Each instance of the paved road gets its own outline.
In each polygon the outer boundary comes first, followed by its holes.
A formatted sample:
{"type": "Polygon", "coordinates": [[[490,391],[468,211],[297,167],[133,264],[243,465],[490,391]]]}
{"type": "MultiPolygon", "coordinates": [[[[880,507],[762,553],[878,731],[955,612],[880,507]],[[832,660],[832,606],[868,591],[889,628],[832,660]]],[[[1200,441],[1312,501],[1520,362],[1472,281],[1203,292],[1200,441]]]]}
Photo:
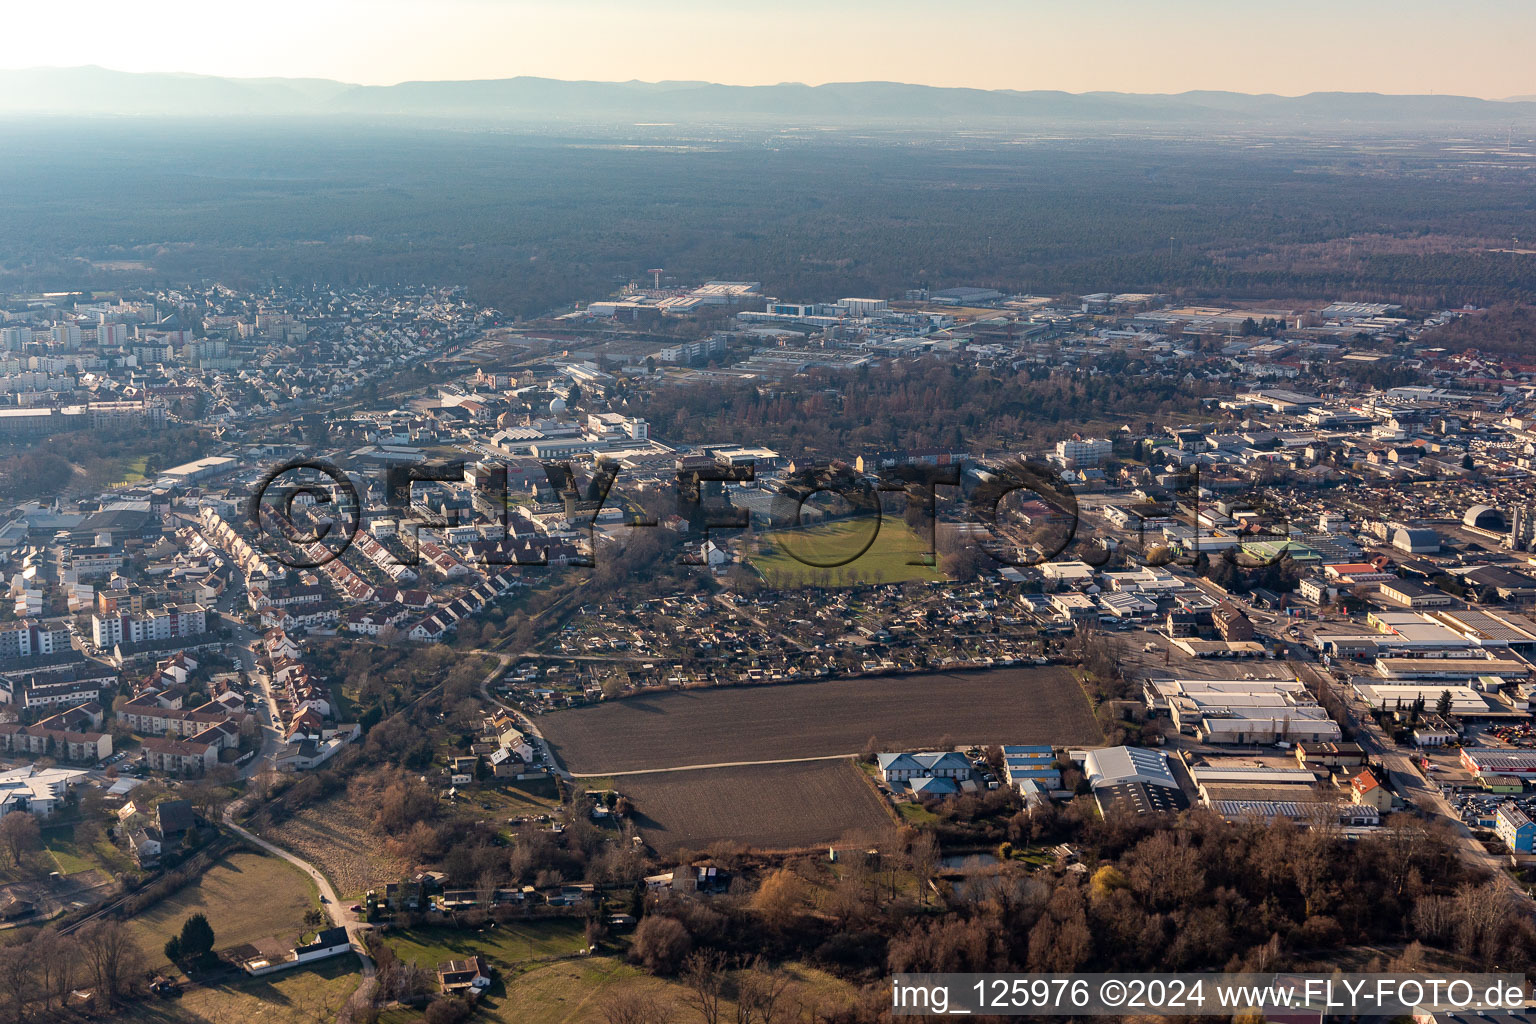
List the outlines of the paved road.
{"type": "MultiPolygon", "coordinates": [[[[331,923],[343,926],[361,965],[363,977],[362,983],[349,999],[348,1006],[372,1004],[376,984],[376,969],[374,963],[366,953],[362,935],[369,926],[343,905],[334,889],[321,871],[309,862],[237,824],[234,819],[238,805],[232,805],[224,811],[223,822],[227,828],[253,845],[286,861],[307,874],[314,882],[321,895],[324,908],[331,923]]],[[[342,1020],[347,1018],[343,1009],[342,1020]]]]}
{"type": "Polygon", "coordinates": [[[1400,751],[1381,729],[1365,707],[1345,685],[1338,682],[1324,669],[1306,662],[1291,661],[1301,679],[1310,673],[1314,689],[1320,679],[1325,679],[1332,690],[1341,700],[1360,744],[1367,754],[1380,762],[1389,776],[1390,788],[1406,801],[1426,813],[1446,818],[1452,825],[1460,841],[1459,852],[1464,862],[1474,869],[1488,873],[1525,907],[1527,913],[1536,915],[1536,904],[1524,888],[1507,871],[1504,859],[1488,850],[1473,834],[1452,806],[1436,788],[1427,783],[1410,756],[1400,751]]]}
{"type": "MultiPolygon", "coordinates": [[[[346,928],[349,940],[361,964],[363,979],[339,1014],[339,1020],[359,1019],[362,1008],[372,1005],[377,984],[375,965],[365,951],[362,935],[368,925],[345,907],[324,874],[311,863],[241,826],[234,820],[244,801],[226,807],[223,817],[225,827],[251,844],[294,865],[312,879],[322,897],[322,904],[330,921],[346,928]]],[[[270,762],[282,745],[283,736],[276,704],[271,691],[270,678],[259,667],[256,646],[259,642],[259,635],[235,615],[232,602],[226,593],[220,612],[233,632],[236,654],[248,675],[256,681],[264,697],[257,711],[263,739],[260,751],[242,770],[242,776],[249,779],[270,762]]]]}
{"type": "Polygon", "coordinates": [[[566,773],[567,777],[576,779],[591,778],[604,778],[725,768],[799,763],[848,759],[860,756],[860,752],[765,760],[725,762],[606,772],[566,773]]]}
{"type": "Polygon", "coordinates": [[[555,756],[551,747],[538,728],[533,716],[525,714],[521,709],[500,700],[491,693],[490,685],[512,662],[528,655],[524,654],[512,654],[487,650],[478,650],[473,653],[496,656],[500,661],[498,667],[486,675],[479,684],[482,696],[487,703],[503,710],[515,718],[521,727],[534,741],[534,745],[543,753],[546,763],[552,767],[556,775],[569,781],[578,777],[567,771],[555,756]]]}
{"type": "MultiPolygon", "coordinates": [[[[236,588],[231,586],[220,597],[216,610],[232,634],[235,655],[246,674],[254,681],[262,696],[257,713],[258,724],[262,732],[262,745],[256,757],[246,764],[241,772],[243,778],[250,779],[258,773],[263,765],[272,760],[284,743],[280,716],[271,688],[271,678],[260,668],[258,650],[261,635],[241,618],[233,594],[236,588]]],[[[243,591],[246,582],[238,567],[232,564],[232,572],[241,582],[239,589],[243,591]]]]}

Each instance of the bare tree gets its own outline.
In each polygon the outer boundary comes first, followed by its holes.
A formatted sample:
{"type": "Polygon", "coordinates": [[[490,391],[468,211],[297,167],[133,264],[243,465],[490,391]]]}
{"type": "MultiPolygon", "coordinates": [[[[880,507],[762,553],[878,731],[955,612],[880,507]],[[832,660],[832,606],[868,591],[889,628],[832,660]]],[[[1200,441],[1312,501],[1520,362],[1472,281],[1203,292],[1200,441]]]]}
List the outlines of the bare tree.
{"type": "Polygon", "coordinates": [[[789,974],[777,969],[770,969],[761,957],[756,957],[741,976],[737,996],[736,1024],[777,1024],[778,1015],[784,1010],[787,1002],[782,999],[790,983],[789,974]]]}
{"type": "Polygon", "coordinates": [[[32,948],[41,961],[45,961],[40,967],[40,981],[45,987],[45,1009],[54,999],[62,1007],[70,991],[76,988],[82,969],[82,954],[79,943],[73,936],[67,936],[46,930],[40,938],[49,937],[39,953],[35,940],[32,948]]]}
{"type": "Polygon", "coordinates": [[[1461,952],[1468,955],[1491,956],[1504,929],[1512,918],[1508,892],[1494,880],[1479,885],[1464,884],[1457,889],[1454,898],[1457,919],[1457,934],[1461,952]]]}
{"type": "Polygon", "coordinates": [[[109,1008],[115,1008],[119,998],[128,988],[131,980],[143,968],[143,954],[120,920],[105,918],[83,927],[77,934],[86,965],[92,973],[97,989],[106,1001],[109,1008]]]}
{"type": "Polygon", "coordinates": [[[41,846],[41,831],[35,816],[31,814],[9,814],[0,819],[0,842],[4,847],[13,864],[20,865],[26,853],[41,846]]]}
{"type": "Polygon", "coordinates": [[[53,989],[53,973],[57,966],[55,959],[58,954],[56,949],[59,939],[58,933],[51,928],[46,927],[34,935],[27,944],[27,951],[33,962],[36,984],[36,997],[42,997],[45,1009],[51,1009],[53,989]]]}
{"type": "Polygon", "coordinates": [[[924,903],[929,899],[929,885],[940,860],[940,850],[933,832],[924,830],[912,842],[909,853],[913,872],[923,891],[924,903]]]}
{"type": "Polygon", "coordinates": [[[28,949],[22,944],[0,947],[0,990],[11,1013],[12,1020],[19,1024],[24,1019],[28,1002],[32,997],[36,979],[33,958],[28,949]]]}
{"type": "Polygon", "coordinates": [[[690,955],[685,964],[684,979],[688,987],[686,999],[691,1006],[698,1011],[704,1024],[719,1024],[725,976],[725,959],[723,954],[713,950],[701,950],[690,955]]]}
{"type": "Polygon", "coordinates": [[[667,1024],[672,1018],[672,1006],[651,993],[632,988],[623,988],[607,996],[599,1008],[606,1024],[667,1024]]]}

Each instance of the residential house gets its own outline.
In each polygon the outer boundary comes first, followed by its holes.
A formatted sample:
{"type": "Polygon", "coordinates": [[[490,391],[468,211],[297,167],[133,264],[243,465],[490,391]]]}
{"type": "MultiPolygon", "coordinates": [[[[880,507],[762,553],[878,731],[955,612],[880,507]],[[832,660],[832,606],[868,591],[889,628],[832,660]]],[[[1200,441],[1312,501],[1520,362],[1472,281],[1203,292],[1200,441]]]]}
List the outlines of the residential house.
{"type": "Polygon", "coordinates": [[[438,966],[437,975],[441,991],[446,995],[473,990],[480,990],[489,986],[491,982],[490,968],[483,957],[477,955],[468,959],[446,961],[438,966]]]}

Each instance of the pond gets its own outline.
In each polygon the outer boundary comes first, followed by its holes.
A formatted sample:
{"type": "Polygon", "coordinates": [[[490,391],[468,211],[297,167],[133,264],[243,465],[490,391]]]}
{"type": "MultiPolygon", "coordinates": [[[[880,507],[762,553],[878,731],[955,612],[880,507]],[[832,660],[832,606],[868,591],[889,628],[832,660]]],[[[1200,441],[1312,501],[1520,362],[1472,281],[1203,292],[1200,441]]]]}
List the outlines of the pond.
{"type": "Polygon", "coordinates": [[[1001,861],[995,854],[988,852],[953,853],[940,858],[940,869],[945,872],[963,872],[967,873],[977,871],[998,865],[1001,861]]]}

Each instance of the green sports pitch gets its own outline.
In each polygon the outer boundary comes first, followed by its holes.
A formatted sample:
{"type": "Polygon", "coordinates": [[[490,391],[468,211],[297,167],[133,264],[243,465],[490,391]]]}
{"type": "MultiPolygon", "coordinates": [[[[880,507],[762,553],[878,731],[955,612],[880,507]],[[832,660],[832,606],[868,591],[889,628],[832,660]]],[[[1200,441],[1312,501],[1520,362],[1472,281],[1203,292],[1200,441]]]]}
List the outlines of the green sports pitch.
{"type": "Polygon", "coordinates": [[[937,581],[945,578],[936,566],[909,563],[918,561],[928,553],[929,545],[903,520],[886,518],[879,522],[877,533],[872,520],[844,521],[788,530],[772,531],[759,536],[749,562],[768,585],[775,587],[822,586],[833,587],[914,581],[937,581]],[[833,566],[864,548],[868,548],[848,563],[833,566]]]}

